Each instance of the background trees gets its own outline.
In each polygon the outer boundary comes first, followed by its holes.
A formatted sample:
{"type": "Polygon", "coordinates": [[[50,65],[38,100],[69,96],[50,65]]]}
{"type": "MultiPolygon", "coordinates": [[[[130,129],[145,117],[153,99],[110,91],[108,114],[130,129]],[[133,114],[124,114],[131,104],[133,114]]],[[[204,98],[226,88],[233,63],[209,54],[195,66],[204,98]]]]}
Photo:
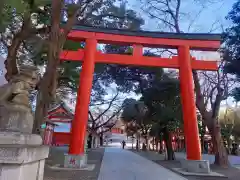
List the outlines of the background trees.
{"type": "MultiPolygon", "coordinates": [[[[231,26],[228,28],[227,28],[225,34],[224,32],[225,42],[225,52],[226,58],[227,64],[226,62],[225,68],[226,72],[227,72],[235,76],[237,81],[238,82],[239,82],[240,70],[239,66],[240,60],[240,33],[239,29],[240,25],[240,17],[239,13],[240,5],[240,1],[237,1],[233,6],[227,17],[227,19],[231,22],[231,26]]],[[[233,97],[234,97],[237,102],[240,100],[240,89],[238,85],[237,84],[235,88],[232,92],[233,97]]]]}
{"type": "Polygon", "coordinates": [[[123,110],[121,118],[122,118],[123,122],[125,122],[127,132],[132,136],[134,136],[135,134],[136,140],[136,149],[139,149],[140,142],[140,138],[142,137],[145,138],[145,144],[144,149],[145,151],[148,146],[148,135],[151,125],[151,119],[149,119],[148,115],[148,111],[146,106],[143,101],[138,101],[134,99],[125,99],[125,101],[123,103],[123,110]]]}
{"type": "Polygon", "coordinates": [[[172,134],[175,130],[181,126],[181,109],[179,89],[179,83],[177,79],[172,77],[165,73],[161,74],[163,75],[157,77],[153,80],[152,85],[145,90],[139,102],[133,99],[126,99],[124,103],[124,107],[122,115],[122,118],[127,124],[132,133],[140,133],[140,135],[146,139],[146,144],[148,148],[148,141],[149,135],[159,140],[165,140],[168,157],[168,160],[174,160],[174,154],[172,146],[172,134]]]}
{"type": "Polygon", "coordinates": [[[179,83],[177,79],[166,76],[163,76],[161,80],[158,80],[156,84],[152,87],[146,90],[144,94],[144,100],[149,110],[149,114],[151,115],[154,122],[155,122],[152,128],[156,130],[155,132],[157,136],[154,136],[160,140],[162,134],[163,139],[166,144],[167,153],[169,161],[175,159],[173,150],[172,145],[172,135],[177,129],[181,127],[182,118],[179,87],[179,83]]]}
{"type": "MultiPolygon", "coordinates": [[[[212,137],[214,148],[215,156],[215,163],[223,166],[227,166],[228,162],[226,150],[222,140],[220,127],[218,121],[218,114],[220,106],[221,101],[227,98],[228,94],[228,88],[227,84],[229,83],[227,78],[226,73],[222,73],[222,66],[217,73],[204,73],[204,76],[199,77],[202,72],[197,71],[193,71],[193,77],[195,85],[196,99],[196,105],[198,109],[201,114],[203,122],[208,128],[212,137]],[[209,110],[206,106],[211,103],[211,107],[209,110]],[[206,83],[207,81],[208,86],[205,86],[202,82],[206,83]]],[[[171,31],[178,33],[182,32],[187,31],[191,29],[190,27],[194,24],[195,19],[191,17],[187,14],[187,10],[183,10],[184,2],[180,0],[165,0],[161,1],[147,0],[143,2],[142,8],[149,16],[157,21],[162,29],[161,30],[171,31]],[[182,24],[187,23],[185,22],[189,23],[189,28],[186,30],[186,28],[183,28],[182,24]],[[183,18],[188,19],[184,22],[183,18]],[[190,19],[190,22],[187,21],[190,19]]],[[[211,3],[207,1],[197,1],[202,9],[206,8],[206,3],[211,3]]],[[[171,53],[175,53],[174,51],[171,53]]]]}

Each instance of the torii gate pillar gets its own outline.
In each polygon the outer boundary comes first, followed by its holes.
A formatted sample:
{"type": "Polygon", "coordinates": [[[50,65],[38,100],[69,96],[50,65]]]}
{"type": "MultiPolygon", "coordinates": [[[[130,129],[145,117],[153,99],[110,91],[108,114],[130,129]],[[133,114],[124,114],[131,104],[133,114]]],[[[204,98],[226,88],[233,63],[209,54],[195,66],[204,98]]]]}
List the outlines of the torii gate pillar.
{"type": "Polygon", "coordinates": [[[88,114],[90,98],[94,71],[95,61],[95,57],[97,45],[97,41],[94,39],[87,39],[86,42],[85,54],[81,72],[80,77],[80,81],[77,96],[77,100],[75,110],[75,114],[73,122],[72,120],[71,131],[71,138],[69,150],[69,154],[65,156],[64,166],[70,168],[80,168],[86,166],[87,156],[85,153],[85,147],[87,134],[88,114]]]}
{"type": "Polygon", "coordinates": [[[76,155],[83,155],[84,153],[84,147],[85,139],[87,128],[88,114],[90,98],[92,86],[95,62],[95,57],[97,45],[97,41],[94,39],[87,39],[86,42],[86,47],[85,54],[80,77],[80,81],[77,95],[77,99],[75,111],[75,116],[71,126],[72,135],[71,136],[71,141],[69,150],[69,154],[76,155]]]}
{"type": "Polygon", "coordinates": [[[186,147],[187,160],[201,160],[201,147],[200,143],[198,125],[196,113],[195,97],[193,80],[191,62],[190,52],[189,47],[185,46],[182,46],[178,48],[179,62],[180,67],[179,70],[180,86],[182,106],[183,112],[184,128],[186,147]]]}

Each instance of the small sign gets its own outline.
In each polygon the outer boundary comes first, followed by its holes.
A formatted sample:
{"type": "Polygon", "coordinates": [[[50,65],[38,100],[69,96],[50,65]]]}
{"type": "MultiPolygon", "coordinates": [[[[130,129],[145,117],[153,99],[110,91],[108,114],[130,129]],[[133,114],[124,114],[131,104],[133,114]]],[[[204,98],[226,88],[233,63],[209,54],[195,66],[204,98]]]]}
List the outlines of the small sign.
{"type": "Polygon", "coordinates": [[[69,155],[65,155],[64,166],[64,167],[73,168],[80,168],[81,166],[81,158],[82,158],[81,156],[69,155]]]}
{"type": "Polygon", "coordinates": [[[69,162],[69,164],[74,166],[76,164],[76,160],[73,158],[71,158],[69,162]]]}

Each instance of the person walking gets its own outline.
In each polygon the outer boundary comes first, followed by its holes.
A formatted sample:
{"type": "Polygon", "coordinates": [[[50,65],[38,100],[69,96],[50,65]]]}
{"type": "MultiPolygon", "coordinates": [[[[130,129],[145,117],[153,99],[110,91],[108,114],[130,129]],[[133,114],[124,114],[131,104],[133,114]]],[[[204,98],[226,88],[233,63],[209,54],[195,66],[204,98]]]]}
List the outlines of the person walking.
{"type": "Polygon", "coordinates": [[[124,149],[126,144],[126,143],[123,139],[122,144],[122,149],[124,149]]]}

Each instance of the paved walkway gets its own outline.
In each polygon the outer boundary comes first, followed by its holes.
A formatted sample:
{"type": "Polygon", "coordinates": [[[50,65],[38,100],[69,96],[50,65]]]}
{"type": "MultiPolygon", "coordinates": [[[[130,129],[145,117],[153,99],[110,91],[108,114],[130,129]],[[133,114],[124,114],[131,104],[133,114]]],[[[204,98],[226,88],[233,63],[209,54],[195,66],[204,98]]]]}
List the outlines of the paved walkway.
{"type": "Polygon", "coordinates": [[[164,168],[153,162],[134,153],[127,150],[123,150],[119,148],[106,148],[105,151],[100,171],[99,175],[98,180],[149,180],[186,180],[186,179],[164,168]]]}

